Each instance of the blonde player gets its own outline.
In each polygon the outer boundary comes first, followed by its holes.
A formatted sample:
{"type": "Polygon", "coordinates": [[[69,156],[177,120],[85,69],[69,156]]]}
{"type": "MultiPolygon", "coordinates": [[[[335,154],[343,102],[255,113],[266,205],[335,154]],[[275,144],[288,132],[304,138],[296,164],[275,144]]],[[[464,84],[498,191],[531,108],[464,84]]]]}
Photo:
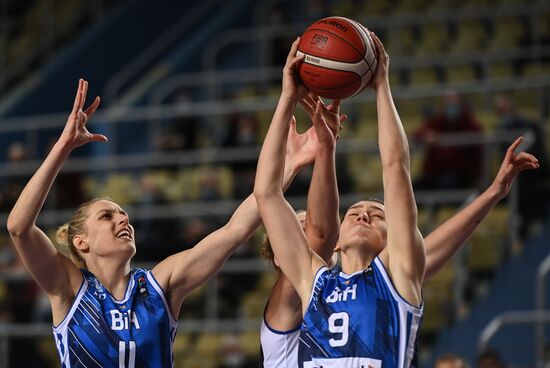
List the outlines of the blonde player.
{"type": "MultiPolygon", "coordinates": [[[[127,213],[116,203],[110,200],[98,199],[82,204],[69,222],[58,231],[58,239],[68,247],[71,260],[56,248],[36,223],[37,218],[54,180],[66,160],[74,149],[91,142],[107,142],[106,136],[89,133],[86,124],[101,102],[97,97],[90,107],[83,110],[89,83],[80,79],[72,111],[61,135],[49,154],[24,189],[9,216],[7,226],[14,245],[28,271],[48,296],[52,310],[54,338],[63,367],[115,367],[119,368],[152,367],[173,367],[172,345],[176,334],[177,320],[182,303],[188,294],[216,274],[226,260],[255,230],[260,222],[256,201],[252,194],[240,205],[226,225],[209,235],[192,248],[169,257],[158,264],[152,270],[132,269],[130,263],[136,251],[135,233],[127,213]]],[[[287,186],[298,170],[313,159],[312,151],[299,135],[293,134],[288,140],[283,186],[287,186]]]]}

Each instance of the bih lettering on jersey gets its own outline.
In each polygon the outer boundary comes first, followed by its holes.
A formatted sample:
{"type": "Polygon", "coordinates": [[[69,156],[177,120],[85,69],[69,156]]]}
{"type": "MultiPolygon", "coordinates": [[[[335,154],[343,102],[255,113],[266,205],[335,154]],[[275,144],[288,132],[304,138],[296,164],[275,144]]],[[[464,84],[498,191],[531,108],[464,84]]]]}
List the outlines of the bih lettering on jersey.
{"type": "Polygon", "coordinates": [[[415,307],[405,301],[395,290],[381,261],[377,257],[368,269],[349,275],[343,273],[337,268],[330,270],[324,267],[319,270],[315,278],[311,297],[300,332],[299,358],[299,366],[303,368],[377,368],[384,367],[409,368],[415,366],[416,340],[422,316],[422,308],[415,307]]]}
{"type": "Polygon", "coordinates": [[[130,280],[123,300],[117,302],[90,272],[82,270],[84,280],[71,309],[63,322],[53,329],[57,347],[63,368],[85,367],[90,368],[156,368],[173,367],[172,345],[176,335],[177,323],[172,316],[162,290],[150,272],[140,269],[134,269],[131,274],[130,280]]]}

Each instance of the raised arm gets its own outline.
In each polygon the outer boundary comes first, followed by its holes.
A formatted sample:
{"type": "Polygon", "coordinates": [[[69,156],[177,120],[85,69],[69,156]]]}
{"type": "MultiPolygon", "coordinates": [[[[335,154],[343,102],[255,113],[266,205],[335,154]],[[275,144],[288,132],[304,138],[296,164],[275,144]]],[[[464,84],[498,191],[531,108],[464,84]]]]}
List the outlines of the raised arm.
{"type": "Polygon", "coordinates": [[[295,213],[283,196],[281,185],[284,164],[283,160],[290,118],[292,114],[299,97],[299,85],[295,78],[296,66],[301,59],[296,54],[299,38],[292,45],[284,70],[282,93],[266,136],[259,158],[254,190],[254,194],[258,202],[260,213],[274,252],[283,272],[292,284],[300,296],[303,308],[307,307],[307,301],[310,295],[314,272],[325,263],[309,249],[303,230],[295,213]]]}
{"type": "Polygon", "coordinates": [[[57,307],[70,304],[75,293],[82,281],[81,273],[75,265],[58,251],[41,229],[37,227],[36,220],[52,185],[63,164],[73,149],[93,141],[108,141],[105,136],[88,132],[86,125],[87,121],[93,114],[99,105],[100,101],[98,96],[89,108],[83,111],[88,85],[86,81],[80,79],[72,111],[60,137],[40,167],[27,184],[20,195],[8,218],[7,227],[14,245],[28,271],[50,298],[54,315],[54,323],[59,314],[64,316],[63,310],[59,311],[57,307]]]}
{"type": "Polygon", "coordinates": [[[406,136],[392,98],[388,77],[389,58],[377,36],[371,33],[378,52],[378,68],[373,82],[373,86],[376,92],[378,119],[378,140],[382,165],[385,209],[387,232],[387,259],[381,258],[388,268],[394,285],[399,293],[411,304],[417,305],[421,304],[421,286],[424,274],[425,256],[422,237],[417,226],[417,210],[411,182],[409,149],[406,136]]]}
{"type": "Polygon", "coordinates": [[[525,152],[514,153],[524,138],[519,137],[508,148],[499,170],[492,184],[479,196],[463,209],[434,230],[425,238],[426,262],[425,279],[429,278],[435,275],[454,255],[470,237],[477,227],[501,199],[505,198],[509,193],[515,177],[524,170],[535,169],[539,168],[538,160],[532,155],[525,152]]]}
{"type": "MultiPolygon", "coordinates": [[[[261,223],[258,207],[254,195],[249,195],[238,207],[230,219],[224,226],[210,234],[190,249],[173,255],[158,264],[153,270],[154,275],[167,292],[171,309],[174,315],[177,315],[184,298],[193,290],[204,283],[218,272],[231,254],[251,236],[261,223]]],[[[286,155],[283,183],[283,188],[287,189],[292,180],[302,167],[310,163],[302,157],[296,157],[291,153],[286,155]]]]}
{"type": "Polygon", "coordinates": [[[347,116],[339,114],[340,101],[336,100],[327,107],[319,97],[310,93],[306,95],[299,102],[311,118],[318,137],[318,144],[311,182],[308,193],[305,230],[309,247],[328,263],[333,255],[335,245],[338,239],[340,222],[339,215],[339,201],[335,163],[335,155],[336,141],[343,122],[347,116]]]}
{"type": "MultiPolygon", "coordinates": [[[[339,205],[334,158],[335,143],[343,121],[347,119],[345,115],[339,115],[339,100],[327,107],[323,104],[317,105],[318,96],[310,93],[303,96],[300,103],[315,124],[302,134],[298,134],[295,130],[295,124],[291,124],[287,145],[287,153],[289,147],[295,147],[294,151],[300,152],[302,156],[316,158],[308,196],[305,229],[306,238],[309,247],[328,263],[334,253],[334,247],[338,238],[339,228],[338,207],[339,205]],[[322,135],[327,132],[323,119],[330,130],[332,137],[322,135]],[[321,132],[321,142],[318,137],[317,130],[321,132]]],[[[302,304],[299,296],[290,282],[282,272],[278,272],[278,277],[271,290],[265,310],[264,317],[267,324],[278,331],[288,331],[296,328],[302,322],[302,304]]]]}
{"type": "MultiPolygon", "coordinates": [[[[186,295],[216,274],[234,251],[249,238],[258,227],[261,222],[257,204],[254,196],[250,194],[241,204],[234,213],[226,225],[207,236],[191,249],[181,252],[170,257],[160,263],[153,269],[153,273],[168,295],[171,309],[174,315],[178,314],[179,309],[186,295]]],[[[303,167],[311,163],[314,158],[314,153],[311,148],[312,144],[305,135],[299,135],[295,130],[295,122],[287,134],[292,137],[287,146],[284,163],[283,190],[287,189],[294,177],[303,167]],[[301,138],[305,138],[304,142],[301,138]]]]}

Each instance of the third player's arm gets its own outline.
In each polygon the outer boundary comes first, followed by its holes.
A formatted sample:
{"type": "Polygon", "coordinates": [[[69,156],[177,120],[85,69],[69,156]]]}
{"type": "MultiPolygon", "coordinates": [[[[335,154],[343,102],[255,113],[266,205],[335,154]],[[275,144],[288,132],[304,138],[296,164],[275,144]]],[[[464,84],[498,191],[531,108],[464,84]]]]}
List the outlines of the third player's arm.
{"type": "Polygon", "coordinates": [[[335,100],[329,107],[325,106],[318,96],[309,94],[301,100],[301,104],[310,116],[317,133],[318,145],[311,182],[308,193],[307,204],[305,231],[309,247],[328,263],[333,255],[335,245],[338,239],[340,222],[339,215],[339,199],[336,174],[335,159],[336,142],[340,128],[345,116],[340,116],[339,110],[340,100],[335,100]]]}
{"type": "Polygon", "coordinates": [[[298,40],[293,43],[284,69],[283,84],[283,90],[262,147],[259,159],[254,189],[254,194],[257,200],[262,220],[274,252],[283,272],[292,284],[300,296],[304,308],[310,295],[314,271],[323,264],[322,260],[309,249],[300,223],[293,209],[285,199],[281,187],[281,181],[284,163],[283,159],[290,119],[298,99],[298,88],[294,79],[294,74],[297,64],[300,60],[296,55],[298,40]]]}
{"type": "Polygon", "coordinates": [[[498,172],[492,184],[480,195],[463,209],[434,230],[425,238],[426,262],[425,278],[429,278],[435,275],[467,241],[477,227],[496,205],[502,199],[508,195],[515,177],[522,171],[539,167],[538,161],[533,155],[523,152],[516,154],[514,152],[522,141],[521,136],[509,147],[498,172]]]}
{"type": "MultiPolygon", "coordinates": [[[[176,316],[185,297],[193,290],[204,283],[218,272],[231,254],[251,236],[261,223],[258,207],[254,196],[250,195],[242,202],[225,225],[207,236],[192,248],[173,255],[158,264],[153,270],[155,276],[167,294],[172,312],[176,316]]],[[[297,167],[293,158],[287,156],[283,181],[283,189],[287,188],[296,174],[305,162],[300,162],[297,167]]]]}

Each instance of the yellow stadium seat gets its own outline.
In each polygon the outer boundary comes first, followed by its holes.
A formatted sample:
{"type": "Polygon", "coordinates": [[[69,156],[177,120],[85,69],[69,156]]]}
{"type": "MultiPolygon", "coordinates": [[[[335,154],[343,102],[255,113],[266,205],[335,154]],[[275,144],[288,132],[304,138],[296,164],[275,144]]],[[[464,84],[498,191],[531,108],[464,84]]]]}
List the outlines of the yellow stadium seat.
{"type": "Polygon", "coordinates": [[[220,344],[221,340],[219,335],[214,333],[210,333],[206,332],[201,334],[197,339],[194,351],[197,354],[203,356],[215,356],[219,353],[220,349],[220,344]]]}
{"type": "Polygon", "coordinates": [[[516,17],[508,16],[494,19],[494,36],[489,45],[488,48],[493,51],[514,49],[518,47],[520,41],[524,36],[525,32],[524,28],[520,22],[516,17]]]}
{"type": "Polygon", "coordinates": [[[431,67],[424,68],[412,69],[409,73],[409,84],[412,86],[416,85],[431,84],[437,84],[439,81],[438,75],[436,69],[431,67]]]}
{"type": "Polygon", "coordinates": [[[258,329],[251,331],[247,331],[241,334],[239,338],[240,344],[243,348],[247,356],[252,359],[257,357],[260,351],[260,344],[259,325],[258,329]]]}
{"type": "Polygon", "coordinates": [[[481,21],[477,20],[468,20],[458,23],[458,33],[457,37],[452,44],[451,53],[456,54],[460,54],[470,52],[483,50],[487,45],[487,31],[481,21]]]}
{"type": "Polygon", "coordinates": [[[477,80],[476,73],[472,65],[452,65],[447,67],[446,72],[446,79],[447,83],[458,82],[469,82],[477,80]]]}
{"type": "Polygon", "coordinates": [[[243,311],[243,315],[247,318],[262,318],[265,307],[266,301],[269,296],[269,289],[264,291],[253,291],[247,294],[242,300],[241,305],[243,311]]]}
{"type": "Polygon", "coordinates": [[[500,263],[502,256],[502,246],[503,242],[506,238],[509,226],[509,212],[506,206],[498,206],[491,211],[474,232],[470,240],[467,255],[467,264],[470,270],[475,271],[491,271],[500,263]]]}
{"type": "Polygon", "coordinates": [[[388,51],[389,54],[393,56],[397,55],[404,56],[409,56],[414,55],[417,49],[418,41],[414,35],[412,28],[408,27],[399,27],[388,32],[388,39],[385,43],[385,47],[388,51]]]}
{"type": "Polygon", "coordinates": [[[430,0],[404,0],[399,3],[398,7],[394,10],[394,14],[405,13],[420,13],[430,8],[431,2],[430,0]]]}
{"type": "Polygon", "coordinates": [[[101,197],[109,197],[122,206],[134,203],[139,196],[136,183],[131,174],[111,174],[106,180],[101,193],[101,197]]]}
{"type": "Polygon", "coordinates": [[[417,55],[421,55],[425,56],[445,54],[449,51],[451,44],[447,26],[445,23],[431,23],[424,26],[422,30],[422,39],[417,51],[417,55]]]}
{"type": "Polygon", "coordinates": [[[533,77],[546,76],[544,77],[550,76],[550,64],[548,63],[544,63],[540,62],[542,63],[532,63],[523,67],[523,73],[521,73],[525,76],[533,77]]]}
{"type": "Polygon", "coordinates": [[[508,62],[497,62],[487,65],[487,77],[493,79],[504,78],[508,78],[515,77],[514,68],[512,64],[508,62]]]}
{"type": "Polygon", "coordinates": [[[381,163],[379,158],[371,157],[364,153],[350,155],[348,158],[349,170],[355,180],[356,187],[355,190],[364,193],[379,193],[382,189],[382,172],[381,163]]]}

